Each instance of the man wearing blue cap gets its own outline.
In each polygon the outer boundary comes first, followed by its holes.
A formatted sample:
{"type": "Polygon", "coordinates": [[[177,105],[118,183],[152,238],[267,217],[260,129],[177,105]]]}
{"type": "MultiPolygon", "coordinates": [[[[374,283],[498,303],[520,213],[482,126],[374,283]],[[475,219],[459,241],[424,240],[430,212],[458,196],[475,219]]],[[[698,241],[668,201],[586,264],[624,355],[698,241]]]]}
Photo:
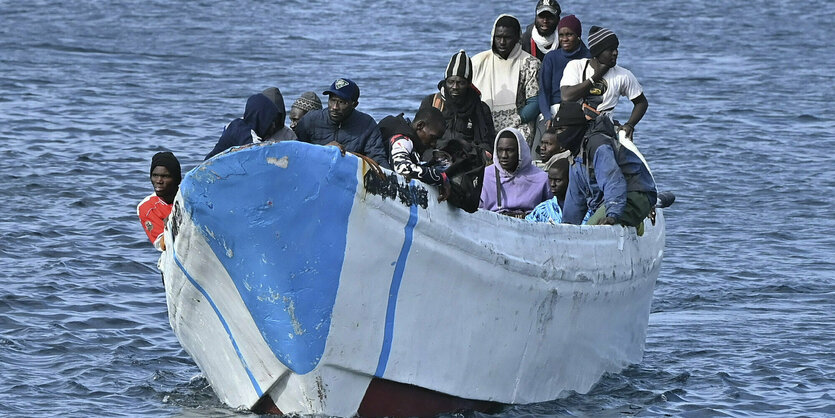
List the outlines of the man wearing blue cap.
{"type": "Polygon", "coordinates": [[[382,136],[376,122],[371,116],[356,109],[360,93],[359,86],[348,78],[338,78],[323,94],[329,96],[327,108],[308,112],[299,121],[296,127],[296,133],[300,141],[321,145],[334,145],[345,151],[366,155],[385,168],[390,168],[386,150],[383,144],[382,136]]]}

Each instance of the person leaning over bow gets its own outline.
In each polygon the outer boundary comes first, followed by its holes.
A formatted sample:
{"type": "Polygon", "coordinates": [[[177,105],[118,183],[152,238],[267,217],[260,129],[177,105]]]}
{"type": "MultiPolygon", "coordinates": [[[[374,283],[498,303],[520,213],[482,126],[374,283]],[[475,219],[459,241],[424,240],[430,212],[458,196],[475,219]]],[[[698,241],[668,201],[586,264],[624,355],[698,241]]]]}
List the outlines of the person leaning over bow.
{"type": "Polygon", "coordinates": [[[250,96],[247,101],[243,117],[235,119],[226,125],[221,136],[215,146],[206,156],[206,160],[232,147],[268,141],[280,131],[283,138],[288,139],[295,139],[295,134],[284,126],[284,108],[283,99],[278,89],[273,87],[267,89],[263,92],[250,96]]]}
{"type": "Polygon", "coordinates": [[[152,158],[150,172],[150,180],[155,192],[142,200],[137,206],[137,214],[145,232],[152,244],[160,251],[165,250],[164,235],[165,220],[170,214],[172,210],[172,205],[181,181],[181,165],[172,152],[158,152],[152,158]]]}
{"type": "Polygon", "coordinates": [[[560,19],[561,8],[558,2],[554,0],[538,0],[536,6],[536,11],[534,22],[527,27],[520,40],[521,46],[523,51],[527,52],[539,60],[542,61],[548,52],[558,49],[559,43],[556,34],[557,24],[560,19]]]}
{"type": "Polygon", "coordinates": [[[502,14],[495,20],[491,37],[491,48],[478,54],[473,57],[473,84],[482,92],[482,100],[490,107],[495,129],[510,127],[520,130],[524,137],[530,139],[528,146],[532,143],[533,123],[539,114],[537,98],[539,92],[538,77],[540,62],[528,53],[523,51],[520,44],[521,28],[519,22],[515,17],[502,14]]]}
{"type": "Polygon", "coordinates": [[[519,130],[512,128],[505,128],[498,134],[493,155],[493,164],[484,168],[484,183],[481,191],[480,208],[513,216],[523,216],[529,212],[538,204],[552,197],[549,186],[547,174],[532,164],[531,154],[524,137],[519,130]]]}
{"type": "Polygon", "coordinates": [[[636,125],[642,118],[649,106],[640,84],[631,71],[617,65],[619,41],[617,37],[611,30],[593,25],[588,36],[589,48],[592,58],[573,60],[566,65],[563,77],[560,83],[563,102],[568,101],[586,100],[590,106],[611,119],[611,114],[619,100],[620,96],[624,96],[633,102],[633,109],[629,118],[620,128],[625,131],[627,138],[632,139],[634,129],[636,125]]]}
{"type": "Polygon", "coordinates": [[[389,144],[390,148],[391,164],[395,172],[403,176],[408,180],[416,179],[424,183],[440,187],[439,201],[445,200],[450,192],[450,182],[446,174],[436,167],[426,164],[421,164],[421,157],[426,150],[434,147],[438,139],[442,137],[446,128],[443,115],[440,110],[433,107],[420,108],[412,121],[404,118],[402,113],[397,116],[388,116],[382,119],[378,125],[383,136],[389,144]]]}
{"type": "Polygon", "coordinates": [[[568,15],[560,20],[557,29],[559,48],[548,53],[543,60],[539,78],[540,84],[540,93],[538,97],[538,102],[540,111],[547,124],[549,124],[561,101],[561,93],[560,85],[566,65],[572,60],[591,57],[590,52],[580,38],[582,32],[581,21],[575,15],[568,15]]]}
{"type": "Polygon", "coordinates": [[[620,144],[615,136],[614,125],[608,117],[598,116],[589,122],[580,102],[563,102],[553,122],[556,126],[558,143],[570,151],[573,161],[569,173],[569,184],[563,207],[563,223],[580,224],[589,210],[595,213],[587,220],[590,225],[620,225],[638,227],[641,235],[644,220],[649,214],[656,202],[657,194],[655,182],[648,168],[641,158],[625,146],[620,144]]]}
{"type": "Polygon", "coordinates": [[[483,151],[492,152],[495,133],[491,111],[487,104],[482,101],[480,91],[472,85],[472,62],[463,49],[452,56],[445,71],[445,78],[438,85],[439,92],[427,96],[422,100],[420,108],[433,107],[439,109],[444,116],[446,128],[443,137],[437,142],[437,148],[444,148],[451,140],[462,140],[474,145],[483,151]]]}
{"type": "Polygon", "coordinates": [[[347,151],[364,155],[371,158],[381,166],[390,169],[386,150],[384,146],[381,134],[376,122],[371,116],[356,109],[360,95],[360,90],[357,84],[346,78],[339,78],[332,83],[329,89],[322,93],[329,96],[327,108],[316,111],[310,111],[301,118],[296,126],[296,132],[300,141],[321,145],[333,145],[339,147],[343,152],[347,151]]]}

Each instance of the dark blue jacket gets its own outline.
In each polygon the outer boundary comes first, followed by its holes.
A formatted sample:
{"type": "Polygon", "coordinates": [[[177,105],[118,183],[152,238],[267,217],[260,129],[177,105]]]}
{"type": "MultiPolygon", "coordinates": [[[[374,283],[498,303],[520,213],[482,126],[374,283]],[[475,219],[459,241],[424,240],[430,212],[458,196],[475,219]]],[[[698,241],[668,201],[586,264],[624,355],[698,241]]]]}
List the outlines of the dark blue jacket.
{"type": "Polygon", "coordinates": [[[374,119],[369,115],[355,109],[345,120],[338,124],[333,122],[329,116],[328,109],[323,109],[310,111],[299,120],[295,130],[299,141],[307,142],[320,145],[325,145],[332,141],[342,144],[346,151],[362,154],[371,158],[381,166],[390,169],[387,153],[383,143],[382,136],[374,119]]]}
{"type": "Polygon", "coordinates": [[[545,120],[551,119],[553,116],[550,110],[550,106],[561,102],[561,97],[560,84],[564,70],[568,62],[575,59],[586,58],[590,58],[590,52],[584,43],[581,40],[579,47],[571,52],[566,52],[560,48],[550,52],[545,55],[539,75],[540,91],[538,96],[539,108],[545,120]]]}
{"type": "Polygon", "coordinates": [[[626,206],[627,192],[637,191],[647,193],[651,205],[655,205],[657,193],[653,177],[644,163],[637,155],[617,142],[613,125],[609,117],[602,116],[591,122],[579,153],[575,158],[569,170],[569,185],[563,208],[563,223],[580,224],[588,211],[596,211],[601,204],[606,204],[607,216],[619,220],[626,206]]]}
{"type": "MultiPolygon", "coordinates": [[[[234,120],[227,125],[217,143],[212,150],[204,159],[208,159],[215,155],[232,147],[248,144],[253,142],[252,134],[253,130],[259,138],[264,139],[269,132],[270,127],[276,119],[280,111],[277,105],[273,102],[264,94],[258,93],[248,98],[243,118],[239,118],[234,120]]],[[[283,102],[281,111],[283,113],[283,102]]]]}

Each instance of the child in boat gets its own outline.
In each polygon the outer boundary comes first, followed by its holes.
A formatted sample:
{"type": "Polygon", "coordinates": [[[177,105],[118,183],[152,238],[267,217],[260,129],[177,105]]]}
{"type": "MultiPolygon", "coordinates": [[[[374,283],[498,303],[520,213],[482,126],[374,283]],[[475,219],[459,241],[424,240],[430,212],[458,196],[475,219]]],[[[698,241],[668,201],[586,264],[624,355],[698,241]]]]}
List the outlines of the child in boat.
{"type": "Polygon", "coordinates": [[[527,215],[525,219],[530,222],[547,222],[553,224],[557,224],[562,223],[562,208],[567,190],[569,181],[569,161],[567,155],[566,157],[555,160],[547,170],[550,190],[554,197],[541,203],[535,207],[531,213],[527,215]]]}
{"type": "Polygon", "coordinates": [[[555,126],[549,126],[549,127],[542,136],[540,146],[540,152],[542,156],[542,160],[536,162],[536,166],[544,171],[548,172],[551,166],[559,159],[567,159],[571,154],[566,150],[560,147],[557,141],[555,126]]]}
{"type": "Polygon", "coordinates": [[[417,179],[423,183],[440,186],[439,202],[445,200],[449,194],[450,188],[450,183],[446,174],[434,166],[421,164],[421,157],[424,151],[433,147],[439,138],[443,137],[446,127],[442,112],[434,107],[420,108],[412,122],[405,118],[402,113],[397,116],[387,116],[381,120],[378,126],[382,136],[390,146],[390,162],[394,171],[410,180],[417,179]]]}
{"type": "Polygon", "coordinates": [[[512,128],[505,128],[498,134],[495,142],[492,165],[485,167],[484,178],[479,207],[488,210],[513,216],[522,217],[532,210],[537,204],[552,197],[548,182],[547,174],[540,169],[533,165],[530,150],[524,137],[518,129],[512,128]]]}
{"type": "Polygon", "coordinates": [[[159,251],[163,251],[165,247],[163,234],[164,230],[165,220],[170,214],[172,210],[172,205],[181,181],[181,165],[172,152],[158,152],[152,158],[150,173],[150,179],[154,189],[153,193],[142,200],[137,207],[137,214],[150,241],[159,251]]]}

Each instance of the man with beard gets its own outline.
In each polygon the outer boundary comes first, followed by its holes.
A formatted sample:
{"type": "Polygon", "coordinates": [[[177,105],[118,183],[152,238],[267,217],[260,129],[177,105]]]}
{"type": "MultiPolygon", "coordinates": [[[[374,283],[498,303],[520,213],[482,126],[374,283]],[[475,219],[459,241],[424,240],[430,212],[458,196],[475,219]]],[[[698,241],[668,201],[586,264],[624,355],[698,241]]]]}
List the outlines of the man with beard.
{"type": "Polygon", "coordinates": [[[536,13],[534,23],[530,24],[521,38],[522,49],[541,61],[542,61],[546,54],[559,48],[559,43],[556,36],[556,30],[558,22],[560,19],[561,8],[558,2],[554,0],[538,0],[536,7],[536,13]]]}
{"type": "Polygon", "coordinates": [[[532,144],[533,123],[539,114],[537,99],[539,91],[538,76],[540,62],[530,54],[522,50],[519,42],[521,35],[521,26],[515,17],[508,15],[501,15],[495,20],[491,38],[491,48],[473,57],[473,83],[482,93],[482,99],[491,109],[494,127],[502,129],[510,126],[521,131],[524,137],[530,140],[528,147],[532,144]]]}
{"type": "Polygon", "coordinates": [[[329,96],[327,109],[309,111],[299,120],[295,130],[300,141],[321,145],[331,145],[339,147],[343,152],[348,151],[364,155],[371,158],[381,166],[390,169],[386,150],[384,146],[381,134],[376,122],[371,116],[356,109],[360,92],[359,88],[356,83],[346,78],[338,78],[323,94],[329,96]]]}
{"type": "Polygon", "coordinates": [[[445,72],[445,78],[438,85],[439,92],[426,96],[421,103],[421,109],[431,107],[439,109],[444,117],[446,129],[442,138],[438,140],[437,148],[442,149],[451,141],[457,139],[462,140],[488,152],[492,152],[495,132],[490,108],[481,99],[481,94],[472,84],[472,63],[464,50],[459,50],[450,60],[445,72]]]}
{"type": "Polygon", "coordinates": [[[523,217],[538,204],[552,197],[549,186],[547,174],[532,164],[531,154],[525,140],[520,131],[514,128],[506,128],[498,133],[493,157],[493,164],[484,169],[484,184],[481,191],[480,208],[516,217],[523,217]]]}
{"type": "Polygon", "coordinates": [[[583,99],[600,113],[611,119],[611,115],[621,96],[627,97],[633,104],[632,112],[627,122],[621,125],[619,129],[625,131],[627,138],[632,139],[634,127],[642,118],[649,106],[640,84],[631,71],[617,65],[619,40],[611,30],[596,26],[591,27],[588,39],[591,58],[584,58],[571,61],[566,65],[560,84],[561,96],[563,102],[583,99]]]}
{"type": "Polygon", "coordinates": [[[160,251],[165,250],[164,235],[165,220],[170,214],[172,210],[172,205],[181,181],[181,165],[172,152],[158,152],[152,158],[150,172],[150,180],[155,192],[146,197],[137,206],[137,214],[149,240],[160,251]]]}
{"type": "Polygon", "coordinates": [[[614,125],[609,117],[599,116],[589,121],[580,103],[563,101],[553,122],[556,127],[558,143],[570,151],[573,161],[569,173],[569,184],[563,207],[563,223],[580,224],[588,211],[595,212],[588,220],[589,225],[619,225],[638,227],[638,235],[642,234],[643,221],[650,213],[657,200],[656,184],[648,168],[640,155],[615,138],[614,125]]]}

